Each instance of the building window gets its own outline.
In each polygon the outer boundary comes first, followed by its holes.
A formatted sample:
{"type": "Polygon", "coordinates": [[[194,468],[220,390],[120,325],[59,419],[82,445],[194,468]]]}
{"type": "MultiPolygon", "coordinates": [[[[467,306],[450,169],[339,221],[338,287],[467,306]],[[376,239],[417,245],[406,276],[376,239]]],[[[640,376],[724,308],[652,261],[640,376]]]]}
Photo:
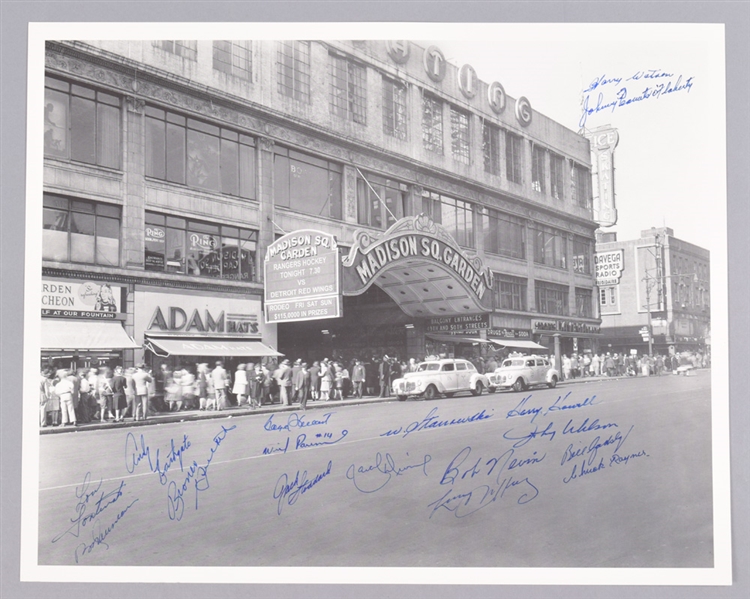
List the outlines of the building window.
{"type": "Polygon", "coordinates": [[[120,99],[116,96],[85,86],[70,83],[47,76],[45,91],[44,140],[44,155],[113,168],[120,168],[121,144],[121,132],[120,99]]]}
{"type": "Polygon", "coordinates": [[[526,311],[527,307],[527,283],[526,279],[495,273],[494,274],[494,285],[493,289],[494,307],[497,309],[519,311],[526,311]]]}
{"type": "Polygon", "coordinates": [[[484,171],[491,174],[496,175],[500,175],[500,164],[499,129],[483,121],[482,128],[483,138],[482,143],[483,153],[484,171]]]}
{"type": "Polygon", "coordinates": [[[491,253],[514,258],[524,259],[526,255],[525,222],[517,217],[505,214],[489,209],[485,219],[483,229],[485,244],[485,251],[491,253]]]}
{"type": "Polygon", "coordinates": [[[385,134],[401,140],[406,140],[407,132],[406,85],[383,77],[382,81],[383,85],[383,125],[385,134]]]}
{"type": "Polygon", "coordinates": [[[249,199],[255,199],[255,140],[248,136],[147,105],[146,112],[146,175],[154,178],[249,199]]]}
{"type": "Polygon", "coordinates": [[[582,289],[576,288],[575,293],[576,311],[575,316],[580,317],[593,317],[592,294],[590,289],[582,289]]]}
{"type": "Polygon", "coordinates": [[[443,155],[443,134],[442,103],[438,100],[426,94],[422,98],[422,121],[423,145],[428,151],[443,155]]]}
{"type": "Polygon", "coordinates": [[[593,245],[591,241],[582,237],[574,236],[572,243],[573,252],[572,261],[573,269],[576,273],[587,274],[591,274],[592,270],[592,259],[593,245]]]}
{"type": "Polygon", "coordinates": [[[446,231],[453,237],[460,246],[470,248],[475,248],[474,229],[474,209],[471,203],[424,190],[422,200],[422,212],[431,217],[434,222],[441,224],[446,231]]]}
{"type": "Polygon", "coordinates": [[[470,141],[469,118],[468,114],[451,106],[450,108],[451,128],[451,151],[454,160],[468,165],[470,161],[470,141]]]}
{"type": "Polygon", "coordinates": [[[237,41],[219,40],[213,42],[213,69],[250,81],[252,80],[252,56],[249,41],[237,41]]]}
{"type": "Polygon", "coordinates": [[[182,57],[192,61],[197,61],[197,41],[193,40],[154,40],[152,45],[165,51],[182,57]]]}
{"type": "Polygon", "coordinates": [[[572,187],[572,200],[578,205],[587,208],[592,208],[591,187],[591,176],[589,170],[577,164],[573,163],[571,171],[572,187]]]}
{"type": "Polygon", "coordinates": [[[562,200],[564,199],[564,159],[561,157],[550,153],[550,172],[551,194],[555,199],[562,200]]]}
{"type": "Polygon", "coordinates": [[[563,269],[567,268],[567,257],[566,238],[564,232],[540,225],[537,225],[534,231],[534,261],[539,264],[563,269]]]}
{"type": "Polygon", "coordinates": [[[618,313],[620,312],[619,305],[619,286],[610,286],[608,287],[602,287],[598,289],[599,293],[600,311],[602,315],[607,314],[618,313]]]}
{"type": "Polygon", "coordinates": [[[289,208],[297,212],[342,220],[342,168],[339,164],[278,146],[274,150],[274,202],[277,207],[289,208]]]}
{"type": "Polygon", "coordinates": [[[551,283],[541,282],[537,281],[535,284],[535,295],[537,311],[543,314],[566,316],[569,314],[568,309],[568,287],[551,283]]]}
{"type": "Polygon", "coordinates": [[[505,136],[506,146],[506,168],[508,180],[519,184],[523,184],[523,138],[515,135],[507,131],[505,136]]]}
{"type": "Polygon", "coordinates": [[[119,206],[64,197],[52,194],[43,194],[43,230],[42,249],[43,259],[59,262],[69,262],[115,266],[119,266],[121,210],[119,206]]]}
{"type": "Polygon", "coordinates": [[[310,103],[310,41],[279,41],[277,55],[277,88],[279,93],[283,95],[305,103],[310,103]]]}
{"type": "Polygon", "coordinates": [[[147,211],[145,229],[145,269],[152,271],[177,273],[195,276],[244,281],[257,281],[256,267],[257,231],[165,215],[147,211]]]}
{"type": "Polygon", "coordinates": [[[408,189],[406,185],[390,179],[371,174],[364,174],[365,179],[358,177],[357,184],[358,224],[375,227],[381,229],[387,229],[405,215],[405,205],[408,189]]]}
{"type": "Polygon", "coordinates": [[[363,66],[348,59],[330,54],[331,83],[330,90],[330,112],[335,116],[361,124],[366,124],[366,70],[363,66]]]}
{"type": "Polygon", "coordinates": [[[534,145],[532,152],[532,189],[541,193],[545,193],[546,188],[545,184],[546,172],[546,151],[541,146],[534,145]]]}

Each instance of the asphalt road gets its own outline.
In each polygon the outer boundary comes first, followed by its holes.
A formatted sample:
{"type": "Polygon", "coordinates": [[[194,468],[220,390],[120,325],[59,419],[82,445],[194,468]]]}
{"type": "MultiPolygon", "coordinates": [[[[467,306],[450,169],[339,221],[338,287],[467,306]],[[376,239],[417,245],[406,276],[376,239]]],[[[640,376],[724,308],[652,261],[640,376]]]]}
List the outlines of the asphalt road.
{"type": "Polygon", "coordinates": [[[303,413],[263,414],[135,428],[40,436],[39,564],[214,566],[388,566],[601,567],[707,567],[713,564],[710,395],[710,371],[698,371],[696,376],[603,380],[547,389],[368,405],[324,406],[303,413]]]}

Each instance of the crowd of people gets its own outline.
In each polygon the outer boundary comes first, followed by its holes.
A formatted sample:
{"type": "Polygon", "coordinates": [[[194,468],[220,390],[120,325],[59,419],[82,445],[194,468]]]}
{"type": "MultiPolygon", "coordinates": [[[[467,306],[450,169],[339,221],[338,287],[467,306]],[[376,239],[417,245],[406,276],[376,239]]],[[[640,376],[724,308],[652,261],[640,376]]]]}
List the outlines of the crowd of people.
{"type": "MultiPolygon", "coordinates": [[[[227,370],[223,361],[183,365],[172,372],[166,363],[154,372],[143,363],[129,369],[121,366],[73,370],[44,368],[41,373],[40,392],[40,426],[74,426],[81,423],[146,419],[156,413],[186,410],[217,411],[244,406],[254,410],[264,405],[278,404],[289,406],[296,404],[304,410],[309,401],[338,401],[351,397],[375,396],[391,397],[393,380],[416,370],[422,360],[414,358],[404,361],[394,356],[385,355],[367,360],[355,358],[349,360],[324,358],[319,361],[261,359],[257,362],[239,363],[234,370],[227,370]]],[[[655,356],[587,352],[562,356],[559,371],[563,380],[590,377],[656,375],[710,366],[708,356],[699,352],[655,356]]],[[[499,353],[486,357],[467,357],[482,374],[492,372],[500,366],[504,358],[515,354],[499,353]]],[[[555,357],[551,354],[550,361],[555,366],[555,357]]]]}

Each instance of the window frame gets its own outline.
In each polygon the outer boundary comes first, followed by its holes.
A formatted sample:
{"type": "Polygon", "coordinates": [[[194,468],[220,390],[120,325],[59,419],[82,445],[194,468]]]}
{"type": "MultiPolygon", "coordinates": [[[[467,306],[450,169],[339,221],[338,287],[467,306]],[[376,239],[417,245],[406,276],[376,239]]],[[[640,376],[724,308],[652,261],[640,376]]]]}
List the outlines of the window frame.
{"type": "Polygon", "coordinates": [[[532,189],[540,193],[546,193],[546,158],[547,150],[542,146],[533,143],[532,148],[532,189]]]}
{"type": "Polygon", "coordinates": [[[451,141],[451,154],[454,160],[463,164],[470,165],[470,156],[471,136],[470,131],[471,115],[467,112],[450,105],[451,141]]]}
{"type": "Polygon", "coordinates": [[[524,278],[495,272],[493,275],[493,305],[495,309],[501,310],[526,312],[528,304],[528,280],[524,278]]]}
{"type": "Polygon", "coordinates": [[[558,316],[569,316],[569,290],[567,286],[544,281],[535,281],[535,295],[537,313],[558,316]],[[556,305],[554,309],[549,309],[552,304],[556,305]]]}
{"type": "Polygon", "coordinates": [[[329,109],[333,116],[357,123],[366,126],[367,102],[367,68],[363,65],[350,58],[333,52],[329,52],[329,74],[330,78],[329,109]]]}
{"type": "Polygon", "coordinates": [[[245,40],[213,40],[212,53],[212,64],[214,70],[251,82],[253,75],[252,50],[252,42],[245,40]],[[228,49],[218,47],[217,44],[228,44],[228,49]],[[224,56],[229,59],[227,61],[224,56]]]}
{"type": "Polygon", "coordinates": [[[521,185],[523,185],[524,179],[524,165],[523,146],[524,138],[507,130],[505,132],[505,141],[506,145],[505,149],[506,171],[508,181],[521,185]]]}
{"type": "Polygon", "coordinates": [[[383,94],[383,130],[385,134],[403,141],[407,141],[408,131],[408,108],[407,101],[408,87],[405,82],[387,77],[383,74],[382,78],[383,94]]]}
{"type": "Polygon", "coordinates": [[[424,149],[432,153],[440,155],[444,155],[443,124],[443,102],[438,98],[427,93],[423,92],[422,99],[422,144],[424,149]]]}
{"type": "Polygon", "coordinates": [[[493,125],[483,120],[482,127],[482,141],[484,172],[494,175],[501,175],[500,144],[500,128],[493,125]]]}
{"type": "Polygon", "coordinates": [[[311,102],[311,41],[299,40],[282,40],[277,42],[277,90],[280,95],[308,104],[311,102]]]}

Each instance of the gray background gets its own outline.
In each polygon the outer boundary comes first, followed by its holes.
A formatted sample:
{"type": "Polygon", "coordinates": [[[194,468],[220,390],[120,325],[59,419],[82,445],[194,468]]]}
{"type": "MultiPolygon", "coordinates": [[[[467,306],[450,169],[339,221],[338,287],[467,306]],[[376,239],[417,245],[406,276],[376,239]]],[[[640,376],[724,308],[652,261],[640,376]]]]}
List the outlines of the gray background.
{"type": "MultiPolygon", "coordinates": [[[[750,261],[750,134],[750,3],[746,0],[731,2],[544,2],[407,0],[389,1],[298,1],[172,2],[161,0],[134,2],[0,0],[0,30],[2,58],[1,86],[0,233],[0,451],[0,512],[0,599],[23,597],[74,597],[82,594],[112,598],[191,597],[283,597],[287,596],[368,598],[410,595],[414,597],[545,597],[615,597],[736,598],[750,596],[750,518],[750,471],[748,467],[750,410],[744,372],[747,368],[747,344],[750,339],[748,265],[750,261]],[[187,585],[19,583],[19,559],[21,464],[21,412],[20,391],[23,297],[20,292],[24,275],[24,208],[27,22],[126,21],[176,22],[181,21],[236,22],[291,21],[511,22],[672,22],[725,23],[726,47],[729,242],[730,390],[734,584],[730,587],[470,586],[366,586],[320,585],[301,588],[297,585],[187,585]]],[[[711,114],[696,114],[695,118],[712,118],[711,114]]]]}

